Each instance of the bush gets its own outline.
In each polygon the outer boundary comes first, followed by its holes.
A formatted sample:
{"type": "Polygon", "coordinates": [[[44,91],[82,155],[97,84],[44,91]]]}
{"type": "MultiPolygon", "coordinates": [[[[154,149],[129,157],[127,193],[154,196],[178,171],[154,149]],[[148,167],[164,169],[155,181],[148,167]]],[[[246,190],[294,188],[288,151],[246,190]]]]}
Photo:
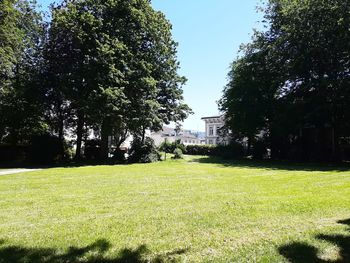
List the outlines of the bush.
{"type": "Polygon", "coordinates": [[[157,149],[153,140],[153,139],[147,137],[143,144],[140,139],[136,137],[131,144],[130,153],[128,160],[131,163],[149,163],[159,161],[161,160],[161,156],[157,149]]]}
{"type": "Polygon", "coordinates": [[[261,160],[265,158],[267,154],[267,148],[264,142],[262,141],[257,141],[253,143],[253,151],[252,149],[253,158],[256,159],[261,160]]]}
{"type": "Polygon", "coordinates": [[[85,142],[84,155],[87,160],[98,160],[100,156],[100,152],[101,146],[100,148],[101,142],[100,140],[89,140],[85,142]]]}
{"type": "Polygon", "coordinates": [[[212,155],[212,152],[215,147],[216,146],[208,145],[189,145],[187,146],[186,147],[186,154],[191,155],[212,155]]]}
{"type": "Polygon", "coordinates": [[[211,145],[188,145],[186,148],[186,154],[193,155],[200,155],[215,156],[229,159],[238,158],[242,158],[244,155],[244,149],[242,145],[238,143],[232,143],[228,145],[219,145],[215,146],[211,145]]]}
{"type": "Polygon", "coordinates": [[[173,143],[170,142],[166,140],[160,144],[159,149],[159,150],[167,153],[171,153],[173,152],[175,148],[173,148],[173,143]]]}
{"type": "Polygon", "coordinates": [[[216,156],[221,157],[227,159],[238,159],[243,158],[244,154],[244,147],[239,143],[238,143],[233,142],[228,145],[220,145],[216,146],[212,149],[211,154],[212,156],[216,156]]]}
{"type": "Polygon", "coordinates": [[[177,148],[181,150],[183,153],[186,152],[186,147],[182,142],[181,144],[181,140],[177,140],[173,143],[174,147],[174,150],[177,148]]]}
{"type": "Polygon", "coordinates": [[[181,149],[180,148],[176,148],[173,153],[175,155],[171,158],[176,159],[183,159],[183,153],[181,149]]]}
{"type": "Polygon", "coordinates": [[[0,163],[5,164],[10,164],[14,163],[14,164],[18,163],[22,163],[26,160],[28,151],[28,146],[24,145],[16,145],[2,144],[4,145],[0,145],[0,163]]]}
{"type": "Polygon", "coordinates": [[[62,160],[63,146],[58,137],[47,134],[42,135],[32,136],[30,144],[28,151],[28,161],[32,163],[39,164],[51,164],[62,160]]]}
{"type": "Polygon", "coordinates": [[[64,150],[64,161],[68,162],[73,159],[75,154],[75,150],[73,146],[74,144],[71,142],[69,142],[65,141],[64,150]]]}
{"type": "Polygon", "coordinates": [[[117,162],[118,163],[124,163],[126,161],[126,157],[125,156],[127,152],[125,149],[118,148],[114,150],[113,155],[113,160],[117,162]]]}
{"type": "Polygon", "coordinates": [[[182,152],[186,152],[186,146],[179,140],[175,140],[177,141],[170,143],[172,142],[164,141],[159,147],[159,149],[167,153],[173,153],[176,148],[179,148],[182,152]]]}

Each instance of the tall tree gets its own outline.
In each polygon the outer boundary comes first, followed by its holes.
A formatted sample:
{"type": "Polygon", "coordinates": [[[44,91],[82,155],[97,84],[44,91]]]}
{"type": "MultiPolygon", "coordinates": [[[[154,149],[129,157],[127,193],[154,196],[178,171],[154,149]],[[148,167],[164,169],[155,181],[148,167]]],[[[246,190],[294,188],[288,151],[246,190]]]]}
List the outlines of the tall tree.
{"type": "Polygon", "coordinates": [[[41,14],[36,11],[36,5],[35,1],[18,0],[14,1],[1,1],[0,32],[0,113],[1,117],[0,122],[0,137],[4,137],[13,143],[24,142],[29,139],[32,134],[40,132],[46,129],[43,113],[41,106],[42,102],[42,90],[40,89],[39,82],[42,66],[42,47],[45,28],[41,14]]]}
{"type": "Polygon", "coordinates": [[[75,130],[77,138],[77,145],[76,158],[80,157],[84,128],[93,127],[100,130],[102,145],[102,159],[107,157],[108,135],[114,135],[120,145],[127,131],[144,138],[145,129],[159,129],[162,123],[181,120],[187,116],[189,109],[183,102],[181,86],[185,80],[177,74],[178,64],[176,57],[176,43],[172,40],[170,31],[171,26],[161,13],[153,10],[148,0],[116,1],[112,0],[104,1],[72,1],[68,0],[53,9],[53,18],[50,29],[47,50],[47,59],[51,69],[50,75],[54,77],[51,94],[57,94],[60,99],[59,104],[66,100],[65,106],[69,104],[71,119],[75,120],[75,130]]]}
{"type": "MultiPolygon", "coordinates": [[[[265,17],[270,27],[267,31],[259,34],[250,45],[254,49],[246,49],[242,57],[234,63],[233,69],[229,76],[229,83],[224,91],[222,102],[222,108],[226,114],[229,126],[247,135],[247,125],[252,134],[264,129],[268,132],[273,154],[286,157],[293,145],[299,144],[299,148],[306,153],[301,140],[306,138],[302,131],[312,128],[316,134],[328,129],[332,129],[332,158],[336,160],[339,153],[339,137],[350,136],[349,107],[350,95],[349,91],[350,75],[350,44],[349,18],[350,8],[349,1],[331,0],[290,1],[284,0],[270,0],[265,10],[265,17]],[[263,65],[263,70],[256,70],[258,65],[263,65]],[[261,98],[266,98],[266,103],[261,104],[261,98]]],[[[316,155],[327,150],[315,147],[314,151],[316,155]]],[[[328,144],[319,137],[314,139],[320,141],[319,146],[328,144]]]]}
{"type": "Polygon", "coordinates": [[[226,128],[230,129],[234,138],[241,140],[247,137],[248,145],[248,152],[250,152],[251,145],[258,135],[268,127],[275,104],[274,93],[276,90],[276,78],[270,70],[268,57],[266,53],[267,51],[262,48],[258,50],[248,45],[242,51],[245,55],[233,62],[231,70],[229,73],[229,82],[224,89],[223,96],[219,102],[220,111],[226,112],[225,116],[226,128]]]}

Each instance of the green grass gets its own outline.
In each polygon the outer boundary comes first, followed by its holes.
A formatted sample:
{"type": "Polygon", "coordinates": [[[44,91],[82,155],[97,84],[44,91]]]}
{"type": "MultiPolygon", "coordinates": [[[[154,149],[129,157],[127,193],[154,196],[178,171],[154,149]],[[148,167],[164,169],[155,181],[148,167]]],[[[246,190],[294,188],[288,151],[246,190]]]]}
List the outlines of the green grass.
{"type": "Polygon", "coordinates": [[[350,218],[350,172],[342,169],[297,166],[259,165],[248,162],[224,163],[202,157],[186,157],[186,160],[122,166],[101,166],[73,168],[58,168],[20,174],[0,176],[0,262],[90,262],[288,262],[346,262],[350,261],[350,234],[348,230],[350,221],[342,221],[350,218]]]}

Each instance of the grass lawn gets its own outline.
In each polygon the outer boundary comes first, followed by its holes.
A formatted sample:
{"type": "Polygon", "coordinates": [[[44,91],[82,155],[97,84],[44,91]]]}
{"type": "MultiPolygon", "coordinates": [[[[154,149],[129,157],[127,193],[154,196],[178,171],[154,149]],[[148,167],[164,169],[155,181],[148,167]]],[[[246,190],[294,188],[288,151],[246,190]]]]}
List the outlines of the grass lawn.
{"type": "Polygon", "coordinates": [[[310,168],[302,166],[260,166],[249,163],[223,163],[204,157],[186,157],[186,160],[123,166],[101,166],[73,168],[57,168],[19,174],[0,176],[0,262],[23,263],[64,262],[224,262],[350,262],[350,170],[310,168]]]}

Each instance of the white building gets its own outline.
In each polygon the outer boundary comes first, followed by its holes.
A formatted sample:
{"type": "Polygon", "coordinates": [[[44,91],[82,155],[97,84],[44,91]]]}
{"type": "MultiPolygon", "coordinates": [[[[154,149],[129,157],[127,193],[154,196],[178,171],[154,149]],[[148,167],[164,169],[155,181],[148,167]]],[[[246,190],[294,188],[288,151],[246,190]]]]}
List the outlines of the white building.
{"type": "Polygon", "coordinates": [[[172,143],[178,140],[185,145],[196,145],[201,144],[201,139],[197,135],[192,132],[188,130],[182,130],[178,132],[176,132],[174,128],[163,126],[163,129],[160,131],[151,133],[148,137],[152,138],[157,146],[161,145],[165,140],[171,143],[172,143]]]}
{"type": "Polygon", "coordinates": [[[229,139],[225,136],[224,136],[222,131],[221,130],[225,123],[223,114],[219,116],[205,117],[201,119],[205,121],[205,143],[209,145],[227,144],[229,139]]]}

